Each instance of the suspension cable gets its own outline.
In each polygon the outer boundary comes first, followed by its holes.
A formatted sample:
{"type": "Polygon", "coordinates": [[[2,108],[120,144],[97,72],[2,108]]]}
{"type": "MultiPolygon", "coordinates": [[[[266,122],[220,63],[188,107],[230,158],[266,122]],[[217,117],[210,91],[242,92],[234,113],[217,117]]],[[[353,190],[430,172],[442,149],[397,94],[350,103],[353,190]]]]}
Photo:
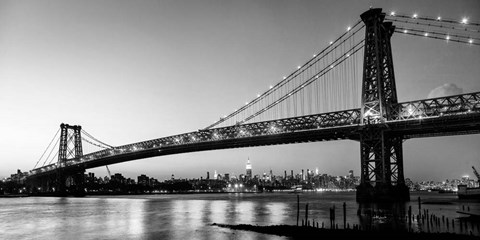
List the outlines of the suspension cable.
{"type": "Polygon", "coordinates": [[[339,57],[333,61],[333,63],[321,70],[318,74],[314,76],[309,79],[303,84],[290,91],[281,97],[276,101],[263,109],[251,115],[239,122],[241,124],[246,122],[280,103],[287,99],[292,95],[296,93],[302,89],[306,86],[309,85],[320,77],[323,76],[331,70],[350,57],[352,55],[356,54],[355,53],[363,48],[363,44],[364,40],[362,40],[358,43],[352,48],[347,51],[350,55],[350,56],[342,55],[343,56],[339,57]]]}
{"type": "Polygon", "coordinates": [[[82,133],[83,133],[95,141],[96,141],[108,147],[109,148],[114,148],[114,147],[99,140],[94,137],[90,134],[84,130],[82,128],[82,133]]]}
{"type": "Polygon", "coordinates": [[[314,55],[313,57],[288,76],[281,81],[275,85],[253,100],[254,101],[249,102],[225,117],[217,121],[213,124],[204,129],[209,129],[220,124],[233,117],[237,115],[261,100],[265,99],[271,94],[277,91],[281,87],[290,82],[302,73],[304,72],[325,57],[334,50],[341,44],[345,42],[359,31],[364,28],[363,24],[358,30],[353,30],[363,21],[359,20],[354,26],[344,33],[319,53],[314,55]],[[340,42],[339,41],[348,34],[350,35],[347,38],[340,42]]]}
{"type": "Polygon", "coordinates": [[[58,128],[58,129],[54,136],[43,153],[39,159],[36,163],[33,169],[37,168],[36,167],[43,157],[53,142],[58,134],[60,130],[60,128],[58,128]]]}
{"type": "Polygon", "coordinates": [[[395,32],[408,35],[417,36],[434,39],[443,40],[454,42],[470,44],[479,46],[480,44],[480,38],[473,38],[465,36],[459,35],[452,35],[444,33],[431,31],[426,31],[415,29],[406,28],[398,27],[395,31],[395,32]],[[477,40],[476,42],[472,40],[477,40]]]}
{"type": "Polygon", "coordinates": [[[99,144],[93,143],[95,142],[90,141],[86,138],[82,137],[82,140],[86,141],[88,143],[97,147],[99,147],[103,149],[112,149],[109,147],[103,146],[99,144]]]}
{"type": "Polygon", "coordinates": [[[396,14],[391,14],[386,16],[386,19],[391,20],[395,18],[413,19],[439,23],[447,23],[452,24],[463,25],[468,26],[466,25],[475,26],[480,26],[480,23],[474,22],[466,22],[450,19],[446,19],[438,17],[437,18],[425,16],[415,16],[417,17],[406,15],[408,14],[398,14],[394,13],[396,14]]]}
{"type": "Polygon", "coordinates": [[[56,153],[49,162],[48,165],[50,165],[57,156],[58,156],[59,152],[58,150],[56,153]]]}
{"type": "Polygon", "coordinates": [[[56,143],[52,149],[51,150],[44,162],[42,166],[45,166],[45,164],[49,158],[51,154],[56,147],[60,141],[60,138],[58,138],[56,143]]]}

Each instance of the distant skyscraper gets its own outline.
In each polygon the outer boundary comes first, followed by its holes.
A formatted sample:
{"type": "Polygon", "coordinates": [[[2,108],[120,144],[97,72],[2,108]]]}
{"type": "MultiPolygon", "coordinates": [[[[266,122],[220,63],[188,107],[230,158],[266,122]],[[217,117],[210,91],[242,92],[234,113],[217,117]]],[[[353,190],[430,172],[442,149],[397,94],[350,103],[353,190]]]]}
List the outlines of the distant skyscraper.
{"type": "Polygon", "coordinates": [[[354,174],[353,170],[350,170],[349,172],[349,176],[350,178],[354,178],[354,174]]]}
{"type": "Polygon", "coordinates": [[[214,179],[217,180],[217,177],[218,175],[216,170],[214,170],[214,179]]]}
{"type": "Polygon", "coordinates": [[[249,158],[246,165],[246,175],[248,179],[251,179],[252,177],[252,166],[249,160],[249,158]]]}
{"type": "Polygon", "coordinates": [[[315,175],[318,175],[319,171],[318,173],[318,168],[316,168],[315,173],[315,175]]]}

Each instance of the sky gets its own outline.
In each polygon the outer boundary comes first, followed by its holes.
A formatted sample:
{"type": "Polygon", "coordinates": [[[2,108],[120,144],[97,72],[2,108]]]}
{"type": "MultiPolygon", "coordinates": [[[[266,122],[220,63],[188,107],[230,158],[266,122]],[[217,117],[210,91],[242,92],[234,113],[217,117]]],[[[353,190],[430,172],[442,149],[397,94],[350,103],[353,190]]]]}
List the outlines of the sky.
{"type": "MultiPolygon", "coordinates": [[[[61,124],[78,125],[100,140],[114,146],[198,130],[207,126],[235,109],[287,75],[341,34],[371,6],[401,13],[460,19],[464,17],[480,23],[480,1],[443,1],[301,0],[295,1],[279,0],[224,1],[197,0],[127,1],[113,0],[91,1],[51,0],[36,1],[0,0],[0,162],[0,179],[18,170],[27,171],[33,168],[61,124]]],[[[133,178],[143,173],[162,180],[174,175],[178,178],[206,177],[206,172],[244,174],[247,159],[251,160],[254,174],[266,172],[282,175],[284,170],[319,169],[320,174],[345,175],[352,169],[357,176],[360,171],[360,151],[358,141],[339,141],[221,150],[165,156],[133,161],[109,166],[112,173],[117,172],[133,178]]],[[[395,74],[399,101],[423,99],[432,96],[480,91],[480,47],[417,38],[396,34],[392,39],[395,74]]],[[[465,175],[473,176],[471,165],[480,168],[480,135],[457,136],[413,139],[404,142],[404,159],[405,177],[416,181],[460,178],[465,175]]],[[[90,170],[101,176],[108,175],[105,166],[90,170]]]]}

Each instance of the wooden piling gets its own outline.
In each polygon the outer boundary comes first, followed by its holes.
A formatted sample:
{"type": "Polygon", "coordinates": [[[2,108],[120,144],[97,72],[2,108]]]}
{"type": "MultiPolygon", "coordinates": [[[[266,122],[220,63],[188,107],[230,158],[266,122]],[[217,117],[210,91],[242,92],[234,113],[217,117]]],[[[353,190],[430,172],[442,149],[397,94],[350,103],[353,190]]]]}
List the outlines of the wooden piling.
{"type": "Polygon", "coordinates": [[[343,219],[344,229],[346,229],[346,204],[344,201],[343,206],[343,219]]]}
{"type": "Polygon", "coordinates": [[[421,199],[422,198],[418,197],[418,203],[419,215],[421,212],[421,199]]]}
{"type": "Polygon", "coordinates": [[[305,216],[305,220],[308,224],[308,203],[306,205],[305,216]]]}
{"type": "Polygon", "coordinates": [[[299,196],[297,193],[297,227],[299,223],[299,213],[300,209],[299,200],[299,196]]]}

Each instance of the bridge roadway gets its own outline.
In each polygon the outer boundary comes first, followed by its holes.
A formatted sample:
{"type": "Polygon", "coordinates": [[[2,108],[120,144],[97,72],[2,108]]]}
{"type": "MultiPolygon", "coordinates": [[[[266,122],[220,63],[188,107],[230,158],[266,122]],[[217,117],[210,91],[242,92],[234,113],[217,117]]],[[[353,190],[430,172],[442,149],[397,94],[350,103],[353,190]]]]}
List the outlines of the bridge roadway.
{"type": "MultiPolygon", "coordinates": [[[[354,140],[359,140],[366,125],[361,122],[361,109],[356,109],[296,117],[218,128],[197,131],[115,147],[114,148],[88,154],[80,158],[71,159],[61,166],[54,164],[31,170],[28,177],[35,177],[51,174],[59,167],[66,171],[74,171],[78,169],[85,169],[151,157],[192,152],[222,149],[309,142],[349,139],[354,140]]],[[[400,103],[396,105],[393,119],[382,123],[374,123],[386,133],[392,136],[401,136],[405,139],[423,137],[469,134],[480,134],[480,92],[460,95],[400,103]]],[[[367,112],[368,120],[373,122],[379,117],[367,112]]]]}

